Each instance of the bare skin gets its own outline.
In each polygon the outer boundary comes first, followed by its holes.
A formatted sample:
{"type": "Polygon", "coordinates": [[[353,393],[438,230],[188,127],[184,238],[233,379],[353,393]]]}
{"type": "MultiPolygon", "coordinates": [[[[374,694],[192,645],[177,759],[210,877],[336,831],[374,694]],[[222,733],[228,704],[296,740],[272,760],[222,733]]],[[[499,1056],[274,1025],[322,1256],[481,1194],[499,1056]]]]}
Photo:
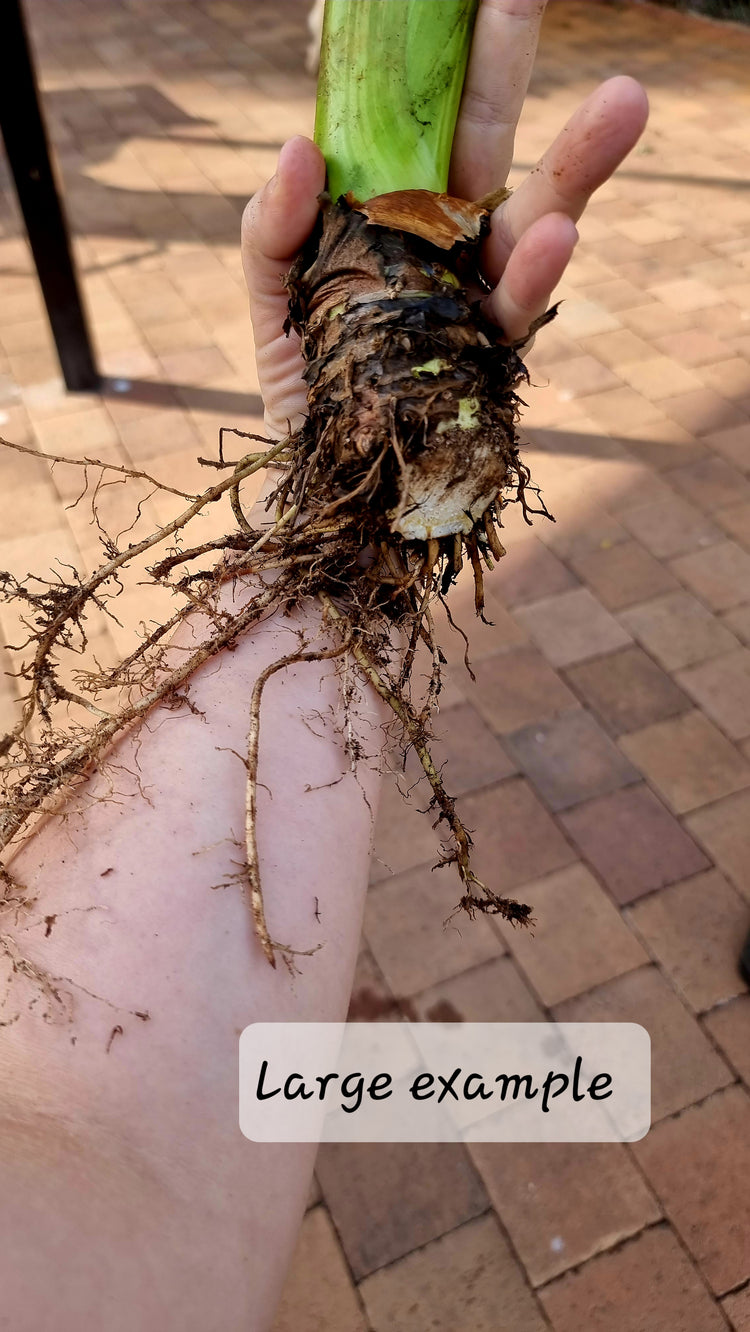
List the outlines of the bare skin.
{"type": "MultiPolygon", "coordinates": [[[[0,1118],[2,1151],[0,1276],[5,1324],[19,1332],[70,1332],[84,1327],[147,1332],[262,1332],[270,1326],[303,1209],[314,1156],[309,1146],[257,1146],[242,1139],[237,1126],[237,1038],[244,1025],[259,1020],[338,1020],[345,1014],[360,931],[382,740],[382,706],[363,684],[354,726],[371,761],[351,771],[340,737],[340,682],[331,663],[300,665],[273,677],[265,694],[259,771],[258,838],[268,920],[273,938],[300,950],[325,946],[297,960],[298,976],[268,966],[253,936],[247,905],[237,883],[212,891],[238,868],[244,811],[247,699],[261,669],[296,646],[295,629],[320,642],[320,620],[312,610],[291,620],[278,615],[196,676],[190,696],[205,716],[159,709],[111,755],[118,799],[96,800],[110,789],[107,774],[95,775],[63,820],[51,819],[18,855],[11,868],[36,900],[30,912],[2,914],[0,933],[74,998],[72,1021],[66,1021],[50,998],[51,1023],[26,1007],[39,984],[15,977],[3,1013],[19,1019],[0,1031],[0,1118]]],[[[644,128],[646,97],[630,79],[606,83],[578,113],[539,168],[497,213],[486,251],[487,272],[496,286],[487,303],[510,339],[521,335],[547,302],[576,244],[575,222],[593,189],[610,175],[644,128]]],[[[316,147],[299,137],[284,146],[275,179],[250,202],[243,225],[243,251],[269,432],[283,434],[305,408],[297,347],[280,332],[286,306],[279,280],[313,224],[325,169],[316,147]]],[[[513,135],[529,76],[543,4],[484,0],[456,142],[452,191],[475,198],[503,181],[511,158],[513,135]],[[513,70],[507,85],[496,78],[498,68],[513,70]]]]}

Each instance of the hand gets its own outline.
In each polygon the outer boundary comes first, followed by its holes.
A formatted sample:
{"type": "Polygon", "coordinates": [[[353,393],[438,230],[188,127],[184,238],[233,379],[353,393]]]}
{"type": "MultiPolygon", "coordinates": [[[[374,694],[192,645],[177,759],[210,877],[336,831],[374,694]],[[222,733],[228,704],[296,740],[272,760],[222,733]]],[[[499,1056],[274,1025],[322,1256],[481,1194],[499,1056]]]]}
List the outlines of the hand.
{"type": "MultiPolygon", "coordinates": [[[[610,177],[641,136],[649,112],[644,88],[625,75],[604,82],[579,108],[527,178],[494,213],[483,257],[485,274],[494,287],[484,306],[510,342],[523,337],[534,319],[544,312],[579,240],[575,224],[595,190],[610,177]]],[[[325,186],[325,164],[318,147],[300,135],[283,145],[275,177],[250,200],[243,217],[242,252],[255,337],[256,356],[268,434],[279,438],[299,426],[307,404],[298,339],[282,331],[288,302],[281,280],[312,230],[318,211],[317,197],[325,186]]],[[[481,0],[454,143],[448,192],[463,198],[478,199],[504,183],[511,165],[515,133],[528,85],[546,0],[481,0]]]]}

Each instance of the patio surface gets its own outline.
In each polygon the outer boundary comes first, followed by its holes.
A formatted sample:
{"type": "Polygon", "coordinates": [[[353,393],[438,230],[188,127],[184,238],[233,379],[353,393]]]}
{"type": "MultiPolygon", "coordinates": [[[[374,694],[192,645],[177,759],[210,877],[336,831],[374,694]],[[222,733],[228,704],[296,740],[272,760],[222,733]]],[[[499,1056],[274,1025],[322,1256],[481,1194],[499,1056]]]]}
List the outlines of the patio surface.
{"type": "MultiPolygon", "coordinates": [[[[750,31],[640,5],[551,2],[517,149],[518,171],[531,165],[578,101],[605,75],[628,71],[645,81],[654,109],[643,144],[587,212],[558,320],[538,338],[525,422],[526,456],[558,521],[525,528],[515,511],[508,525],[508,555],[490,581],[491,626],[473,632],[474,686],[454,653],[438,734],[484,869],[498,887],[535,905],[535,936],[479,921],[443,931],[456,884],[429,871],[437,844],[416,792],[409,808],[389,785],[377,844],[352,1016],[522,1021],[554,1018],[642,1021],[653,1037],[653,1130],[636,1145],[326,1147],[275,1332],[540,1332],[706,1332],[750,1329],[750,1001],[735,962],[750,923],[750,63],[750,31]]],[[[303,71],[305,5],[214,0],[28,0],[45,96],[102,369],[131,390],[66,398],[7,178],[0,196],[0,433],[19,444],[125,462],[191,489],[207,483],[195,455],[215,450],[219,424],[258,428],[261,408],[238,252],[238,221],[246,198],[271,172],[282,140],[312,126],[313,84],[303,71]]],[[[84,506],[65,509],[78,490],[64,470],[18,454],[0,455],[0,567],[25,572],[57,556],[90,566],[98,547],[84,506]]],[[[103,650],[124,651],[150,605],[131,592],[103,650]]],[[[0,732],[16,712],[11,680],[0,674],[0,732]]],[[[113,493],[108,519],[131,513],[132,503],[113,493]]]]}

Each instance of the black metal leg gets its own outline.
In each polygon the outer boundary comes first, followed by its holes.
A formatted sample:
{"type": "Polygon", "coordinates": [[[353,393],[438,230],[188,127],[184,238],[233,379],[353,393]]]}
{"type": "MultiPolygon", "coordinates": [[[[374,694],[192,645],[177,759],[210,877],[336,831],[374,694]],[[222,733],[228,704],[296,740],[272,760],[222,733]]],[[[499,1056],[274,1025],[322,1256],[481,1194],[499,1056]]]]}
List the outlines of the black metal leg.
{"type": "Polygon", "coordinates": [[[75,269],[68,228],[53,172],[30,47],[21,7],[21,0],[5,0],[0,9],[0,126],[14,179],[66,386],[69,390],[88,391],[98,388],[99,380],[75,269]]]}

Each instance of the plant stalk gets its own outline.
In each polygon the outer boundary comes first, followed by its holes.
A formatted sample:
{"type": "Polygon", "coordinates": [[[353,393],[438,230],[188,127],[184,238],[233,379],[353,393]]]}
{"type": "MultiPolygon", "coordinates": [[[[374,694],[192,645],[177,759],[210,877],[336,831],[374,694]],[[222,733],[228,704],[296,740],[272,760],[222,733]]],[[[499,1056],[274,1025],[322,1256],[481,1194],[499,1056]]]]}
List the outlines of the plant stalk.
{"type": "Polygon", "coordinates": [[[440,193],[447,190],[452,143],[479,0],[326,0],[314,136],[328,166],[328,190],[334,200],[350,191],[361,201],[392,191],[422,189],[440,193]]]}

